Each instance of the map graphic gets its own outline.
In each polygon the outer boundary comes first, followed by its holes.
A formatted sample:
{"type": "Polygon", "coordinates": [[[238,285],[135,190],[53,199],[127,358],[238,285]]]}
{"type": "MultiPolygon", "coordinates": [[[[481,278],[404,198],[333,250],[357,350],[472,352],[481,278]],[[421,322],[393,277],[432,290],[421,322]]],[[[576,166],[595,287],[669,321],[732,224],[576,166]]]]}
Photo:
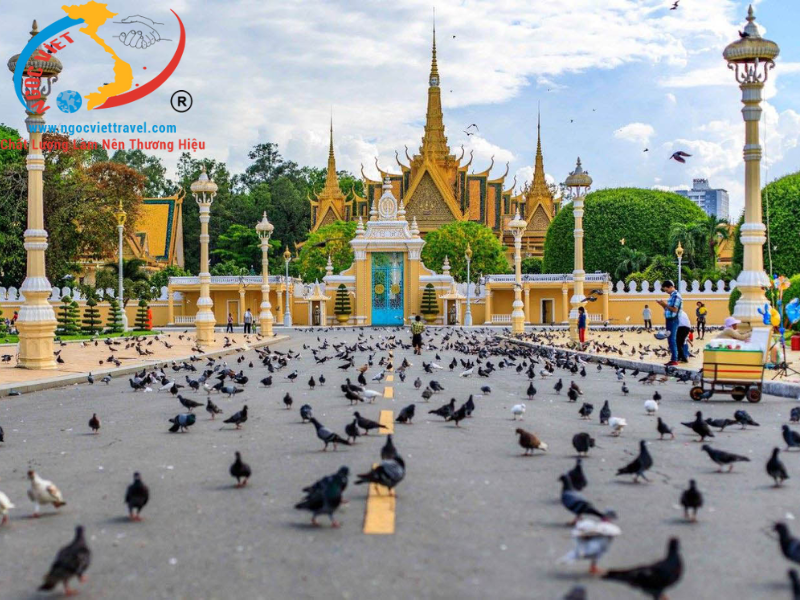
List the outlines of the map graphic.
{"type": "Polygon", "coordinates": [[[82,104],[82,99],[79,93],[73,90],[66,90],[58,94],[57,99],[57,106],[62,112],[69,113],[73,113],[79,110],[82,104]]]}

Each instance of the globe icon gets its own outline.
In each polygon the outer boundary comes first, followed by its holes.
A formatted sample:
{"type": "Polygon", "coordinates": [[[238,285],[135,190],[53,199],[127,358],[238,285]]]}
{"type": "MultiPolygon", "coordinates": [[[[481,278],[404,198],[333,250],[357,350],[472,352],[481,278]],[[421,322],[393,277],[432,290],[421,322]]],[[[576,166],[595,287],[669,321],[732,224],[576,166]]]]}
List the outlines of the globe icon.
{"type": "Polygon", "coordinates": [[[73,90],[66,90],[58,93],[56,105],[63,113],[74,113],[79,110],[82,104],[82,99],[79,93],[73,90]]]}

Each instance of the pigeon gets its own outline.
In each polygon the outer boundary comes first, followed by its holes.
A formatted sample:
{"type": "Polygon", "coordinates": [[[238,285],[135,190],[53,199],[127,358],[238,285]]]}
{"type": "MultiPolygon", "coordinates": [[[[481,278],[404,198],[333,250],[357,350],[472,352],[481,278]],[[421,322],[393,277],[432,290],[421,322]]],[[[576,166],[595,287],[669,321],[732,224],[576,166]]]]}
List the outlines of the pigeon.
{"type": "Polygon", "coordinates": [[[244,487],[247,483],[252,474],[251,467],[246,463],[242,461],[240,451],[235,451],[235,461],[231,466],[229,471],[231,476],[236,479],[237,482],[235,487],[244,487]]]}
{"type": "Polygon", "coordinates": [[[526,394],[528,398],[529,401],[533,401],[537,391],[533,384],[531,380],[527,389],[526,394]]]}
{"type": "Polygon", "coordinates": [[[442,417],[447,420],[450,415],[454,412],[455,408],[455,398],[453,397],[449,403],[439,408],[434,410],[428,411],[429,414],[435,414],[442,417]]]}
{"type": "Polygon", "coordinates": [[[615,437],[619,437],[622,433],[624,429],[627,425],[626,419],[618,417],[611,417],[609,420],[609,424],[612,430],[611,435],[615,437]]]}
{"type": "Polygon", "coordinates": [[[181,404],[191,412],[192,412],[194,408],[201,407],[203,406],[203,404],[187,398],[184,398],[182,395],[178,394],[177,397],[181,404]]]}
{"type": "Polygon", "coordinates": [[[574,388],[570,387],[567,394],[570,402],[576,402],[579,394],[578,393],[574,388]]]}
{"type": "Polygon", "coordinates": [[[415,413],[415,404],[410,404],[402,409],[399,413],[397,419],[396,417],[396,422],[411,424],[415,413]]]}
{"type": "Polygon", "coordinates": [[[315,388],[316,384],[316,382],[312,374],[308,382],[309,388],[313,390],[315,388]]]}
{"type": "Polygon", "coordinates": [[[422,392],[422,398],[427,402],[429,401],[432,395],[432,391],[429,387],[425,387],[427,388],[422,392]]]}
{"type": "Polygon", "coordinates": [[[782,427],[782,434],[783,438],[787,445],[787,451],[792,448],[800,447],[800,433],[793,430],[787,425],[784,424],[782,427]]]}
{"type": "Polygon", "coordinates": [[[562,484],[561,502],[566,509],[576,515],[576,520],[573,522],[573,526],[581,516],[588,515],[595,516],[603,520],[607,520],[616,516],[612,511],[602,513],[597,509],[579,493],[573,489],[570,479],[567,475],[561,475],[559,478],[562,484]]]}
{"type": "Polygon", "coordinates": [[[349,442],[352,438],[352,443],[355,444],[356,438],[361,436],[360,430],[358,426],[358,419],[354,418],[352,422],[345,425],[345,430],[346,438],[349,442]]]}
{"type": "Polygon", "coordinates": [[[771,457],[766,464],[766,468],[767,474],[775,481],[775,487],[781,486],[785,480],[789,478],[788,474],[784,465],[778,456],[780,451],[776,446],[773,450],[771,457]]]}
{"type": "Polygon", "coordinates": [[[680,163],[686,163],[685,157],[691,157],[692,155],[687,153],[683,151],[676,151],[668,158],[676,161],[680,163]]]}
{"type": "Polygon", "coordinates": [[[370,403],[374,403],[376,398],[381,397],[382,393],[374,390],[366,389],[361,393],[361,398],[366,398],[370,403]]]}
{"type": "Polygon", "coordinates": [[[788,527],[785,523],[779,522],[774,525],[773,529],[778,533],[780,546],[783,555],[790,561],[800,564],[800,540],[792,536],[788,527]]]}
{"type": "Polygon", "coordinates": [[[320,423],[314,418],[310,416],[309,420],[315,425],[317,437],[325,444],[323,451],[326,451],[329,444],[333,444],[335,451],[338,444],[351,445],[346,439],[342,439],[339,435],[331,431],[320,423]]]}
{"type": "Polygon", "coordinates": [[[174,424],[168,431],[172,433],[183,432],[188,431],[189,427],[195,424],[196,416],[192,413],[183,413],[176,416],[168,421],[174,424]]]}
{"type": "Polygon", "coordinates": [[[737,410],[734,414],[734,419],[740,424],[742,429],[745,429],[747,425],[754,426],[760,426],[760,424],[754,421],[750,415],[744,410],[737,410]]]}
{"type": "Polygon", "coordinates": [[[680,580],[683,572],[683,566],[680,554],[679,542],[678,538],[670,538],[668,546],[668,552],[665,558],[653,564],[622,570],[609,570],[602,577],[606,579],[622,582],[639,589],[656,600],[663,597],[665,590],[674,585],[680,580]]]}
{"type": "Polygon", "coordinates": [[[573,489],[579,492],[589,484],[582,469],[582,459],[578,456],[575,466],[571,470],[567,472],[567,476],[568,476],[573,489]]]}
{"type": "Polygon", "coordinates": [[[588,455],[589,449],[595,447],[595,440],[587,433],[583,432],[574,435],[572,439],[572,444],[579,455],[588,455]]]}
{"type": "Polygon", "coordinates": [[[576,585],[564,596],[562,600],[587,600],[587,595],[586,588],[580,585],[576,585]]]}
{"type": "Polygon", "coordinates": [[[84,527],[79,525],[75,528],[75,536],[72,542],[60,549],[54,561],[39,590],[44,591],[52,590],[59,584],[64,585],[64,591],[67,596],[77,593],[69,587],[69,580],[76,576],[80,581],[84,581],[84,573],[89,568],[91,561],[91,552],[84,537],[84,527]]]}
{"type": "Polygon", "coordinates": [[[298,373],[297,370],[295,370],[287,376],[287,379],[289,379],[291,383],[294,383],[297,377],[298,377],[298,373]]]}
{"type": "Polygon", "coordinates": [[[598,521],[587,518],[581,518],[572,530],[571,535],[575,545],[572,551],[561,558],[559,562],[572,563],[581,559],[590,559],[589,573],[598,574],[597,562],[609,549],[614,538],[621,534],[621,529],[615,524],[605,521],[598,521]]]}
{"type": "Polygon", "coordinates": [[[563,388],[563,382],[560,378],[554,386],[554,391],[558,394],[560,394],[560,392],[563,388]]]}
{"type": "Polygon", "coordinates": [[[211,415],[211,419],[214,420],[216,414],[222,414],[223,411],[215,404],[211,400],[208,396],[206,406],[206,411],[211,415]]]}
{"type": "Polygon", "coordinates": [[[681,424],[691,429],[700,436],[701,443],[707,437],[715,437],[711,431],[707,423],[703,420],[701,411],[697,411],[695,420],[691,422],[682,422],[681,424]]]}
{"type": "Polygon", "coordinates": [[[788,572],[792,589],[792,600],[800,600],[800,577],[795,569],[790,569],[788,572]]]}
{"type": "Polygon", "coordinates": [[[601,425],[607,425],[608,421],[611,416],[611,412],[608,400],[606,400],[603,405],[599,413],[599,419],[601,425]]]}
{"type": "Polygon", "coordinates": [[[647,444],[645,440],[640,440],[639,456],[627,465],[619,469],[616,474],[617,476],[625,474],[632,474],[634,483],[638,483],[640,477],[648,481],[649,480],[644,473],[653,466],[653,460],[647,449],[647,444]]]}
{"type": "Polygon", "coordinates": [[[680,502],[684,509],[684,514],[686,519],[692,522],[697,522],[697,511],[703,506],[703,497],[700,491],[696,488],[696,480],[692,479],[689,482],[689,488],[683,491],[681,495],[680,502]]]}
{"type": "Polygon", "coordinates": [[[248,420],[248,406],[245,404],[242,409],[242,410],[235,413],[230,417],[222,422],[224,423],[229,424],[235,424],[236,429],[240,429],[242,424],[248,420]]]}
{"type": "Polygon", "coordinates": [[[4,432],[1,426],[0,427],[0,443],[4,443],[4,432]]]}
{"type": "Polygon", "coordinates": [[[485,395],[491,394],[491,390],[490,386],[486,385],[485,385],[480,388],[481,393],[485,395]]]}
{"type": "Polygon", "coordinates": [[[128,507],[129,512],[129,516],[132,521],[141,521],[141,511],[149,500],[149,488],[142,482],[140,473],[136,471],[133,475],[133,482],[127,487],[125,498],[125,502],[128,507]]]}
{"type": "Polygon", "coordinates": [[[388,427],[377,422],[366,418],[362,417],[358,411],[356,411],[353,413],[357,421],[359,427],[365,430],[365,434],[368,435],[369,431],[373,429],[388,429],[388,427]]]}
{"type": "Polygon", "coordinates": [[[358,479],[355,483],[358,485],[365,483],[374,483],[380,486],[383,486],[391,490],[399,484],[403,479],[405,475],[405,462],[398,454],[392,459],[386,460],[382,460],[380,464],[368,472],[357,475],[358,479]]]}
{"type": "Polygon", "coordinates": [[[9,518],[8,514],[11,509],[15,508],[15,506],[10,500],[7,495],[0,491],[0,526],[1,526],[9,522],[9,518]]]}
{"type": "Polygon", "coordinates": [[[301,418],[304,423],[310,420],[313,416],[312,408],[309,404],[305,404],[300,407],[300,414],[301,418]]]}
{"type": "Polygon", "coordinates": [[[41,478],[35,471],[29,470],[27,475],[32,484],[28,492],[28,497],[34,504],[34,509],[33,518],[39,518],[40,505],[52,504],[57,509],[66,504],[60,491],[52,482],[41,478]]]}
{"type": "Polygon", "coordinates": [[[271,387],[272,383],[272,376],[268,376],[260,380],[260,383],[265,387],[271,387]]]}
{"type": "Polygon", "coordinates": [[[518,417],[523,420],[523,416],[526,411],[526,406],[523,402],[523,404],[519,404],[515,405],[511,408],[512,416],[512,420],[517,420],[517,416],[518,417]]]}
{"type": "Polygon", "coordinates": [[[475,411],[475,404],[471,393],[467,400],[464,404],[463,407],[465,410],[467,417],[471,417],[473,412],[475,411]]]}
{"type": "Polygon", "coordinates": [[[287,410],[291,409],[293,403],[293,399],[289,393],[287,392],[285,396],[283,398],[283,402],[287,410]]]}
{"type": "Polygon", "coordinates": [[[87,377],[87,382],[91,385],[93,385],[95,381],[93,375],[90,371],[87,377]]]}
{"type": "Polygon", "coordinates": [[[795,423],[796,423],[800,422],[800,407],[793,407],[790,412],[790,422],[795,423]]]}
{"type": "Polygon", "coordinates": [[[384,445],[381,450],[381,460],[390,460],[396,458],[398,455],[396,448],[393,443],[393,438],[392,434],[388,434],[386,441],[384,445]]]}
{"type": "Polygon", "coordinates": [[[722,472],[722,467],[728,465],[728,472],[732,471],[735,462],[741,462],[739,461],[750,462],[749,458],[713,448],[707,444],[704,444],[701,449],[707,452],[710,459],[720,467],[718,472],[722,472]]]}
{"type": "Polygon", "coordinates": [[[467,404],[465,403],[460,407],[456,410],[451,412],[451,414],[445,418],[445,421],[451,421],[455,422],[456,426],[460,428],[459,422],[467,417],[467,404]]]}
{"type": "Polygon", "coordinates": [[[657,431],[663,441],[663,435],[670,435],[674,441],[675,437],[673,431],[659,416],[657,422],[657,431]]]}
{"type": "Polygon", "coordinates": [[[233,385],[225,385],[220,388],[220,392],[223,393],[228,394],[228,398],[231,398],[233,395],[244,392],[244,388],[238,388],[233,385]]]}
{"type": "Polygon", "coordinates": [[[535,449],[539,449],[545,452],[548,448],[548,445],[540,440],[536,435],[521,428],[517,428],[515,432],[519,437],[518,443],[524,450],[523,456],[532,454],[535,449]]]}
{"type": "Polygon", "coordinates": [[[648,416],[654,415],[658,410],[658,402],[654,400],[649,399],[644,402],[644,408],[648,416]]]}
{"type": "Polygon", "coordinates": [[[92,433],[98,433],[101,426],[100,420],[94,412],[91,418],[88,423],[92,433]]]}
{"type": "Polygon", "coordinates": [[[589,403],[584,403],[579,410],[579,414],[581,415],[581,418],[586,420],[590,419],[590,416],[593,411],[593,405],[589,403]]]}
{"type": "Polygon", "coordinates": [[[725,418],[719,419],[708,418],[704,420],[709,426],[717,427],[720,431],[724,431],[725,427],[732,425],[737,423],[737,421],[725,418]]]}
{"type": "Polygon", "coordinates": [[[312,518],[311,523],[315,526],[319,525],[316,520],[318,515],[327,515],[331,522],[332,527],[337,528],[341,525],[335,520],[333,515],[340,505],[342,501],[342,493],[346,483],[336,476],[324,478],[312,486],[305,499],[294,506],[300,510],[309,510],[312,514],[312,518]]]}

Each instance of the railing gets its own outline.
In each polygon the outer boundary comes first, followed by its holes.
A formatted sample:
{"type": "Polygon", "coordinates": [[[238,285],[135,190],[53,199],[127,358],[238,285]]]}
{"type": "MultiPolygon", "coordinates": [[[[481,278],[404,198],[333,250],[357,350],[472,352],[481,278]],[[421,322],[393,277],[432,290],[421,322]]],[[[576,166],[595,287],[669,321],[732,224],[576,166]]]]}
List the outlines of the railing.
{"type": "Polygon", "coordinates": [[[509,314],[493,314],[490,321],[494,324],[510,324],[512,321],[512,316],[509,314]]]}
{"type": "Polygon", "coordinates": [[[186,325],[195,323],[195,316],[176,316],[174,320],[176,325],[186,325]]]}
{"type": "MultiPolygon", "coordinates": [[[[522,274],[521,278],[523,282],[558,283],[569,282],[573,282],[573,275],[570,273],[566,274],[522,274]]],[[[514,283],[516,279],[514,274],[502,274],[500,275],[487,275],[485,279],[487,283],[514,283]]],[[[585,282],[590,283],[603,283],[609,279],[606,273],[592,273],[585,275],[585,282]]]]}
{"type": "MultiPolygon", "coordinates": [[[[247,276],[211,276],[211,284],[232,285],[244,284],[248,286],[253,285],[262,285],[262,276],[258,275],[253,276],[249,275],[247,276]]],[[[198,276],[181,276],[179,277],[169,277],[170,285],[199,285],[200,281],[198,276]]],[[[268,277],[270,285],[285,282],[285,276],[271,275],[268,277]]]]}
{"type": "Polygon", "coordinates": [[[591,322],[603,322],[603,315],[598,313],[587,313],[588,315],[588,321],[591,322]]]}

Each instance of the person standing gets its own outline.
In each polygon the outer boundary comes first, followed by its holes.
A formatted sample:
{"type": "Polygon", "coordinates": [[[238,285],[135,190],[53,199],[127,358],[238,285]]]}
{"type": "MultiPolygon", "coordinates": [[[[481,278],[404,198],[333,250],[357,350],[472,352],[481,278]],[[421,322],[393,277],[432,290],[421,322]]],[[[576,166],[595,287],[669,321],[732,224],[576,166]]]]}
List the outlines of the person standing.
{"type": "Polygon", "coordinates": [[[578,329],[579,339],[581,345],[585,344],[586,326],[586,321],[587,317],[586,313],[585,308],[581,306],[578,309],[578,323],[577,325],[578,329]]]}
{"type": "Polygon", "coordinates": [[[249,308],[247,308],[243,318],[244,324],[244,334],[248,334],[252,333],[253,316],[249,308]]]}
{"type": "Polygon", "coordinates": [[[412,345],[414,349],[414,354],[421,354],[422,346],[422,334],[426,326],[423,324],[419,315],[417,315],[411,325],[412,339],[412,345]]]}
{"type": "Polygon", "coordinates": [[[677,332],[680,313],[682,309],[682,298],[672,281],[666,280],[662,285],[662,289],[669,294],[669,298],[665,301],[660,299],[656,302],[664,309],[665,319],[665,327],[669,334],[668,343],[670,354],[670,359],[665,366],[678,366],[677,332]]]}
{"type": "Polygon", "coordinates": [[[227,320],[226,333],[233,333],[233,320],[231,312],[230,314],[229,312],[227,320]]]}
{"type": "Polygon", "coordinates": [[[648,305],[645,305],[642,313],[644,322],[644,326],[647,331],[650,331],[652,328],[652,312],[648,305]]]}
{"type": "Polygon", "coordinates": [[[706,324],[707,312],[708,312],[703,302],[698,301],[696,311],[696,323],[697,329],[698,339],[704,339],[706,324]]]}
{"type": "Polygon", "coordinates": [[[691,331],[691,322],[686,312],[681,309],[678,319],[678,327],[676,335],[676,343],[678,351],[678,362],[687,363],[690,355],[689,348],[688,337],[691,331]]]}

